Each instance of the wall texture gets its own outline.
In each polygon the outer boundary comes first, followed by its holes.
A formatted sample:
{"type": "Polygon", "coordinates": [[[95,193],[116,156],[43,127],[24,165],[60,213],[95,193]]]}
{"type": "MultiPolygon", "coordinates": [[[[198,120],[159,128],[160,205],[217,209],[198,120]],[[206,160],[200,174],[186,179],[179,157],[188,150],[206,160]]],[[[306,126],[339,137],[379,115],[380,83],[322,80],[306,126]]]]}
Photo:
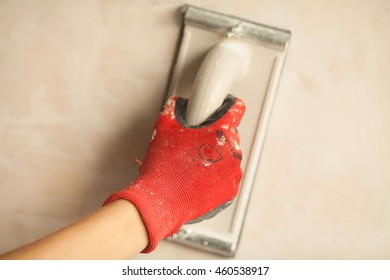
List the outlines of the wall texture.
{"type": "MultiPolygon", "coordinates": [[[[162,102],[180,28],[177,11],[184,1],[20,1],[2,0],[0,7],[0,252],[9,250],[45,235],[96,209],[110,193],[127,185],[137,175],[138,167],[133,159],[142,158],[162,102]]],[[[390,1],[385,1],[290,1],[286,0],[264,1],[188,1],[199,6],[291,30],[293,35],[273,112],[253,194],[236,259],[371,259],[390,258],[390,97],[390,32],[390,1]]],[[[217,258],[221,257],[163,241],[158,249],[150,255],[140,255],[136,258],[217,258]]]]}

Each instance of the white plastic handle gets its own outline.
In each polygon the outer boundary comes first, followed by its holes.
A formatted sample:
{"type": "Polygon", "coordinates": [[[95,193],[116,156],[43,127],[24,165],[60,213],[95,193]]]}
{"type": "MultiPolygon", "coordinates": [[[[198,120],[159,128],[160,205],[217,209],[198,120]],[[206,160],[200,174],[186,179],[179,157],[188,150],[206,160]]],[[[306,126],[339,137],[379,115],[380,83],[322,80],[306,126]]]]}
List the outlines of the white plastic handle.
{"type": "Polygon", "coordinates": [[[245,75],[250,61],[250,56],[248,51],[238,40],[231,38],[220,43],[210,50],[203,61],[195,78],[191,95],[188,102],[186,118],[189,125],[198,125],[202,123],[221,106],[224,100],[229,93],[231,87],[233,82],[245,75]]]}

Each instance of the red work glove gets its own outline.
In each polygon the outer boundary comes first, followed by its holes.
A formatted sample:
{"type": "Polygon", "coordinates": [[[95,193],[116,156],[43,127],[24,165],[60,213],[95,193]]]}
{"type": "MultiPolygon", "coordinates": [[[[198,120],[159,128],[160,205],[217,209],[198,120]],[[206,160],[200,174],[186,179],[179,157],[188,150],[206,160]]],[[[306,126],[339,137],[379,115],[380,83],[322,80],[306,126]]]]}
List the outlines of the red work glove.
{"type": "Polygon", "coordinates": [[[139,177],[128,187],[111,195],[102,205],[106,205],[118,199],[125,199],[133,203],[140,213],[149,234],[149,245],[141,252],[145,253],[153,251],[160,240],[177,232],[184,223],[196,221],[215,213],[217,209],[223,208],[236,197],[242,175],[242,171],[240,166],[242,155],[239,146],[239,136],[236,129],[245,110],[245,105],[241,100],[232,96],[228,96],[219,110],[207,121],[199,126],[189,126],[185,120],[185,112],[186,100],[178,97],[173,97],[168,101],[155,125],[155,129],[141,168],[139,177]]]}

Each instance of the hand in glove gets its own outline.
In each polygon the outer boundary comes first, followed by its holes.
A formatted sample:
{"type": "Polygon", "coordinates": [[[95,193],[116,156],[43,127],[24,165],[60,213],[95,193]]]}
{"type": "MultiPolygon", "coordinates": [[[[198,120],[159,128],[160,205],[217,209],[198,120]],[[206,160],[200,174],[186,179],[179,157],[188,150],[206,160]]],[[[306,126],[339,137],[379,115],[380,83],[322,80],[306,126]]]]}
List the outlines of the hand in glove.
{"type": "Polygon", "coordinates": [[[239,145],[239,138],[237,127],[245,111],[245,106],[242,100],[229,95],[221,107],[204,123],[198,126],[189,126],[185,120],[186,100],[175,96],[169,99],[155,125],[153,135],[140,170],[140,176],[126,188],[111,195],[102,205],[106,205],[118,199],[125,199],[133,203],[138,210],[143,220],[149,235],[149,244],[143,251],[144,253],[151,252],[158,244],[160,240],[177,232],[184,223],[195,222],[214,215],[229,204],[237,195],[242,175],[242,171],[240,166],[242,155],[239,145]]]}

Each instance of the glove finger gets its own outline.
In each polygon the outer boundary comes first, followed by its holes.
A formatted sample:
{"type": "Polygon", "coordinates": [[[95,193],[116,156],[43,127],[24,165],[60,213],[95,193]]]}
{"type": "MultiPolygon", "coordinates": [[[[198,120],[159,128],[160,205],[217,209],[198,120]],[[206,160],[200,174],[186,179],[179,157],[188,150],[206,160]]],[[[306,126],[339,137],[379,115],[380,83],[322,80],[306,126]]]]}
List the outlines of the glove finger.
{"type": "Polygon", "coordinates": [[[230,95],[227,97],[231,99],[232,104],[228,110],[221,117],[216,123],[224,128],[227,126],[232,129],[236,129],[239,125],[245,112],[246,108],[246,107],[242,99],[230,95]]]}

